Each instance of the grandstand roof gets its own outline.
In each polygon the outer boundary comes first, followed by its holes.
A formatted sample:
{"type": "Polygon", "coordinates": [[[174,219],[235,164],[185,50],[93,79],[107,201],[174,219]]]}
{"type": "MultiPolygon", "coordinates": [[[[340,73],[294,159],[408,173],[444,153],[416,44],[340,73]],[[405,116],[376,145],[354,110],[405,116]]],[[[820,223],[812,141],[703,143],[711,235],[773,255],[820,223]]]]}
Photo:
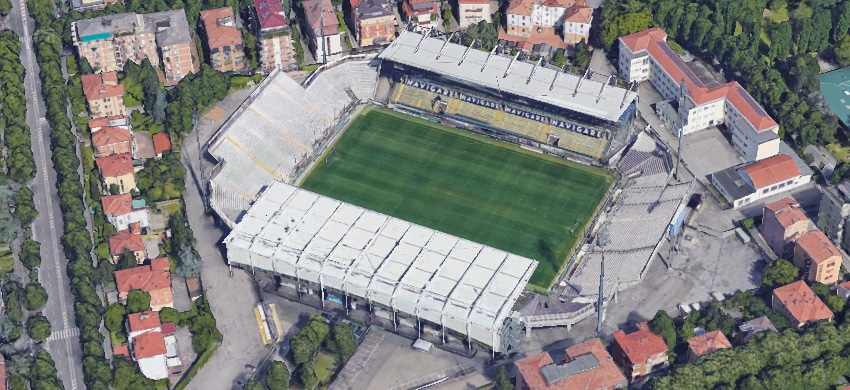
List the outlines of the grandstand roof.
{"type": "Polygon", "coordinates": [[[380,58],[489,88],[493,90],[498,90],[613,122],[617,121],[631,102],[637,97],[637,93],[589,79],[584,79],[580,76],[553,69],[539,67],[535,68],[535,64],[519,61],[513,61],[513,58],[472,49],[467,53],[467,46],[447,42],[438,38],[427,37],[411,31],[405,31],[378,56],[380,58]],[[560,73],[552,88],[553,80],[560,73]],[[576,86],[581,82],[576,92],[576,86]],[[442,54],[436,59],[438,53],[442,54]]]}
{"type": "Polygon", "coordinates": [[[440,324],[489,345],[497,345],[498,332],[537,266],[537,261],[515,255],[326,197],[280,182],[274,182],[267,188],[224,240],[229,263],[279,273],[359,297],[406,314],[440,324]]]}

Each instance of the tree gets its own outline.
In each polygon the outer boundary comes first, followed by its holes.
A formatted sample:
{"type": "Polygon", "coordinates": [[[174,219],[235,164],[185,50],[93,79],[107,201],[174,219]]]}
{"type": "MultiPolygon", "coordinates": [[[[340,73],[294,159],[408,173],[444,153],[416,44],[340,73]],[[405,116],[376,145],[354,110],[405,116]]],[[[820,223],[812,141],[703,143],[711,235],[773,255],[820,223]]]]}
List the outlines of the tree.
{"type": "Polygon", "coordinates": [[[573,64],[580,69],[585,69],[589,65],[591,58],[591,54],[588,45],[583,38],[576,46],[576,52],[574,56],[573,64]]]}
{"type": "Polygon", "coordinates": [[[136,313],[151,310],[150,305],[151,298],[149,294],[141,290],[133,290],[128,294],[127,301],[127,306],[131,313],[136,313]]]}
{"type": "Polygon", "coordinates": [[[496,389],[501,390],[513,390],[514,386],[506,370],[505,365],[500,365],[496,372],[495,379],[496,389]]]}
{"type": "Polygon", "coordinates": [[[778,287],[785,285],[797,280],[800,270],[789,261],[782,259],[778,259],[767,264],[763,272],[762,286],[771,290],[778,287]]]}
{"type": "Polygon", "coordinates": [[[676,345],[677,339],[675,323],[665,310],[658,310],[652,320],[650,320],[648,324],[651,331],[656,334],[660,335],[664,340],[668,347],[668,351],[673,351],[676,345]]]}
{"type": "Polygon", "coordinates": [[[463,37],[463,44],[467,46],[471,45],[474,39],[479,40],[480,44],[479,48],[483,50],[490,51],[494,47],[498,40],[498,32],[495,25],[483,20],[478,23],[470,26],[463,37]]]}
{"type": "Polygon", "coordinates": [[[314,350],[314,346],[310,340],[307,337],[303,336],[299,333],[291,337],[289,342],[290,348],[290,356],[292,360],[297,366],[301,366],[311,361],[314,350]]]}
{"type": "Polygon", "coordinates": [[[8,15],[12,7],[12,5],[11,0],[0,0],[0,15],[4,15],[2,16],[8,15]]]}
{"type": "Polygon", "coordinates": [[[105,327],[111,332],[117,332],[122,330],[125,317],[127,313],[127,308],[119,303],[115,303],[108,307],[104,314],[104,319],[105,327]]]}
{"type": "Polygon", "coordinates": [[[26,325],[27,333],[32,340],[39,343],[48,338],[51,334],[51,326],[48,320],[43,315],[39,314],[31,317],[27,320],[26,325]]]}
{"type": "Polygon", "coordinates": [[[783,59],[789,55],[791,45],[792,33],[791,21],[782,21],[770,34],[770,48],[768,53],[768,57],[770,60],[783,59]]]}
{"type": "Polygon", "coordinates": [[[117,265],[119,269],[127,269],[136,267],[138,265],[136,257],[132,251],[125,249],[124,252],[117,265]]]}
{"type": "Polygon", "coordinates": [[[22,186],[16,193],[16,203],[15,216],[21,223],[24,226],[28,225],[33,222],[38,215],[33,198],[33,192],[26,186],[22,186]]]}
{"type": "Polygon", "coordinates": [[[35,280],[33,280],[23,289],[23,303],[25,308],[30,311],[36,311],[41,309],[46,303],[48,298],[48,294],[43,286],[35,280]]]}
{"type": "MultiPolygon", "coordinates": [[[[836,47],[834,49],[836,60],[842,67],[850,66],[850,36],[847,35],[841,40],[839,45],[836,47]]],[[[850,4],[850,2],[846,3],[850,4]]]]}
{"type": "Polygon", "coordinates": [[[179,318],[179,314],[176,309],[169,307],[164,307],[159,311],[160,321],[164,323],[172,322],[177,323],[179,318]]]}
{"type": "Polygon", "coordinates": [[[318,386],[319,382],[316,374],[312,366],[313,365],[305,365],[300,372],[300,379],[306,390],[313,390],[318,386]]]}
{"type": "Polygon", "coordinates": [[[339,356],[341,361],[344,361],[353,354],[356,347],[356,338],[350,326],[344,323],[339,323],[331,330],[331,337],[326,338],[326,345],[328,346],[328,350],[335,353],[339,356]]]}
{"type": "Polygon", "coordinates": [[[248,390],[265,390],[265,386],[259,381],[255,380],[251,380],[246,383],[245,389],[248,390]]]}
{"type": "Polygon", "coordinates": [[[40,243],[31,239],[26,239],[22,244],[19,254],[19,258],[23,265],[29,270],[35,270],[41,264],[40,249],[40,243]]]}
{"type": "Polygon", "coordinates": [[[273,361],[264,378],[264,381],[269,390],[288,390],[290,381],[291,379],[287,364],[281,361],[273,361]]]}
{"type": "Polygon", "coordinates": [[[156,88],[150,112],[154,119],[154,120],[161,123],[165,121],[165,112],[167,104],[164,92],[160,88],[156,88]]]}

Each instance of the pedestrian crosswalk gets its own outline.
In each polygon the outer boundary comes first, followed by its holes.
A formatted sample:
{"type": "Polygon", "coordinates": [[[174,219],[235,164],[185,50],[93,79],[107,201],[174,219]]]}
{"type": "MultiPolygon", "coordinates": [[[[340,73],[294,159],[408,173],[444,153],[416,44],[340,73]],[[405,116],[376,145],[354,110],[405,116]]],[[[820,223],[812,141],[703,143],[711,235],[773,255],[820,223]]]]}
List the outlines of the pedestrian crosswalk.
{"type": "Polygon", "coordinates": [[[72,328],[68,328],[60,330],[55,331],[48,337],[46,341],[49,342],[57,341],[75,337],[78,337],[80,334],[79,328],[76,327],[72,328]]]}

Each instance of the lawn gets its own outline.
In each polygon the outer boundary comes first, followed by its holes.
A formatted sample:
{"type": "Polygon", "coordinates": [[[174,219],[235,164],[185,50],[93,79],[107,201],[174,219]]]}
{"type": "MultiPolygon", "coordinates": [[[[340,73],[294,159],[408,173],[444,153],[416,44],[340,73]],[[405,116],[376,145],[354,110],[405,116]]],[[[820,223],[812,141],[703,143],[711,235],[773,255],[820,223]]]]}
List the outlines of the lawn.
{"type": "Polygon", "coordinates": [[[826,146],[832,153],[835,158],[840,162],[850,162],[850,146],[843,146],[838,143],[833,143],[826,146]]]}
{"type": "Polygon", "coordinates": [[[313,368],[320,383],[325,384],[329,383],[338,365],[338,358],[336,355],[328,353],[324,351],[319,351],[313,360],[313,368]]]}
{"type": "Polygon", "coordinates": [[[536,260],[540,262],[530,281],[532,285],[545,289],[551,285],[612,182],[612,177],[604,170],[530,152],[515,146],[383,109],[372,109],[357,118],[335,144],[335,151],[327,157],[321,157],[315,169],[304,181],[303,188],[356,205],[536,260]]]}
{"type": "Polygon", "coordinates": [[[772,21],[775,23],[780,23],[780,22],[789,20],[789,12],[786,5],[782,5],[779,9],[773,10],[765,9],[763,13],[763,17],[772,21]]]}

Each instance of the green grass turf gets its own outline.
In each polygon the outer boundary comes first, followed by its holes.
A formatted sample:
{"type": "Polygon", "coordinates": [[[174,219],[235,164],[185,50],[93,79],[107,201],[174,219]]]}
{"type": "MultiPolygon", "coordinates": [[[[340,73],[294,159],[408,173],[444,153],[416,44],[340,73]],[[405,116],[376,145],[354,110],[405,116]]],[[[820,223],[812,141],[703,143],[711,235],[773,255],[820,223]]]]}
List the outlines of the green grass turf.
{"type": "Polygon", "coordinates": [[[536,260],[540,262],[529,283],[547,289],[563,266],[568,255],[611,184],[613,178],[604,170],[530,152],[515,146],[383,109],[373,109],[356,118],[334,146],[337,150],[326,160],[324,156],[303,183],[303,188],[346,202],[536,260]],[[569,233],[576,220],[580,221],[575,233],[569,233]]]}

